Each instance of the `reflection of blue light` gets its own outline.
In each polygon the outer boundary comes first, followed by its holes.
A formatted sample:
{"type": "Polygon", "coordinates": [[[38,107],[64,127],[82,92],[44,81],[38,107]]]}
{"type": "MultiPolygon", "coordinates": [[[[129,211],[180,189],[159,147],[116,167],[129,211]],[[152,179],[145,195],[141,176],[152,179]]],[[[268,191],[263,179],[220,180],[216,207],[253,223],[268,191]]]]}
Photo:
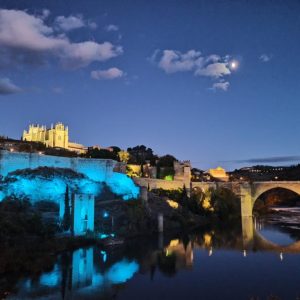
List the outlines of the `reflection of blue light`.
{"type": "Polygon", "coordinates": [[[103,218],[108,218],[109,216],[108,212],[105,211],[103,214],[103,218]]]}
{"type": "Polygon", "coordinates": [[[60,272],[58,268],[58,265],[55,265],[54,269],[52,272],[46,273],[41,275],[40,280],[40,284],[42,285],[49,286],[53,287],[58,285],[60,282],[60,272]]]}
{"type": "Polygon", "coordinates": [[[138,270],[139,269],[139,265],[134,261],[130,262],[128,260],[124,259],[123,260],[119,262],[114,264],[105,274],[110,281],[111,283],[116,284],[123,283],[130,279],[138,270]]]}
{"type": "Polygon", "coordinates": [[[107,234],[100,234],[99,237],[100,239],[104,239],[109,237],[113,237],[114,239],[115,235],[114,233],[109,233],[107,234]]]}
{"type": "Polygon", "coordinates": [[[107,234],[100,234],[99,238],[101,239],[105,239],[106,238],[110,236],[107,234]]]}
{"type": "Polygon", "coordinates": [[[102,249],[101,254],[103,256],[102,260],[104,261],[102,262],[106,262],[107,258],[107,254],[105,250],[104,252],[102,249]]]}

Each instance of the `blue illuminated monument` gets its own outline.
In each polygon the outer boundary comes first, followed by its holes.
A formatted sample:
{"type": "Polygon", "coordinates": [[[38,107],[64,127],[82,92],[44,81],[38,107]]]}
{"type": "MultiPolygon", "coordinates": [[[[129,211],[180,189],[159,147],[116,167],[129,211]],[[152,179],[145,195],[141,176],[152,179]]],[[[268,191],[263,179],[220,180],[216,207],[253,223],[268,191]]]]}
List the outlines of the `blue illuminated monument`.
{"type": "Polygon", "coordinates": [[[74,235],[82,235],[89,231],[94,231],[94,210],[95,204],[94,199],[94,195],[80,194],[75,194],[74,196],[73,194],[72,205],[72,213],[73,219],[72,217],[73,223],[72,230],[74,235]]]}
{"type": "Polygon", "coordinates": [[[118,162],[112,160],[96,159],[73,158],[49,156],[32,153],[19,153],[0,150],[0,202],[7,197],[14,197],[20,199],[28,199],[33,203],[39,201],[49,201],[57,203],[60,208],[60,218],[62,221],[65,210],[65,200],[66,186],[70,191],[70,195],[72,195],[72,201],[70,205],[73,218],[73,230],[75,235],[94,230],[94,199],[102,193],[104,186],[106,186],[116,195],[124,200],[137,199],[140,191],[131,178],[124,174],[120,173],[114,172],[114,168],[118,162]]]}

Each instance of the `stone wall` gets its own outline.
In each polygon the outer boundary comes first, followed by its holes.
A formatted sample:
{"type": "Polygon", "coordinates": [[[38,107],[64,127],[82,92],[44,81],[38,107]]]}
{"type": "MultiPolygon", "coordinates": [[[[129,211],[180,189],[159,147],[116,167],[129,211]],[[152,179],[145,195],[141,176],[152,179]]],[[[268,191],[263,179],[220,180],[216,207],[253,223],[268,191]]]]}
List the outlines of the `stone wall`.
{"type": "Polygon", "coordinates": [[[12,152],[0,150],[0,175],[5,176],[9,173],[15,171],[19,169],[24,169],[28,168],[33,169],[40,167],[46,167],[69,168],[77,172],[82,173],[92,180],[99,181],[105,181],[112,175],[116,162],[112,160],[100,159],[71,158],[65,157],[51,156],[34,153],[12,152]]]}
{"type": "MultiPolygon", "coordinates": [[[[150,190],[155,189],[159,189],[159,188],[167,190],[177,189],[179,188],[183,188],[184,182],[185,181],[179,180],[175,180],[171,181],[159,179],[147,178],[133,178],[134,182],[139,186],[148,188],[148,186],[150,190]]],[[[188,188],[190,187],[185,187],[188,188]]]]}

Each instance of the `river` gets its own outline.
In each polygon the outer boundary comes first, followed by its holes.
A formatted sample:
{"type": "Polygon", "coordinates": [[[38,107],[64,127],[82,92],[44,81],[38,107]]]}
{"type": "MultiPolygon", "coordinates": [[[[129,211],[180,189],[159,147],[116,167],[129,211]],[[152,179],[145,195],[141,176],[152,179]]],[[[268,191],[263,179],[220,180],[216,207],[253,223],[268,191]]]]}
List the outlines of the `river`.
{"type": "Polygon", "coordinates": [[[239,226],[204,229],[182,236],[156,236],[150,239],[139,239],[131,241],[120,247],[104,251],[96,247],[92,247],[64,253],[58,256],[54,265],[46,272],[34,277],[26,276],[20,277],[12,290],[8,294],[7,299],[173,299],[300,299],[300,241],[300,232],[299,227],[295,225],[295,221],[286,220],[286,214],[281,215],[281,219],[275,214],[263,219],[243,223],[243,227],[239,226]]]}

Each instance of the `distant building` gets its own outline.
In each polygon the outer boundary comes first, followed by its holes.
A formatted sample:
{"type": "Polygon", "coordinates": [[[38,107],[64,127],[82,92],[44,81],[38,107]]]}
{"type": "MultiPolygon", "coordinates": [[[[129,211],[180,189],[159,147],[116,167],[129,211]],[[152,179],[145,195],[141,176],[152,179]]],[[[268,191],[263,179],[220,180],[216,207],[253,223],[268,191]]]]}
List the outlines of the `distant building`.
{"type": "Polygon", "coordinates": [[[50,130],[45,127],[47,126],[30,125],[28,131],[24,130],[22,138],[24,142],[25,141],[40,142],[46,145],[46,147],[53,147],[62,148],[79,153],[79,154],[86,153],[87,149],[86,147],[82,145],[77,143],[69,142],[69,136],[68,127],[63,124],[64,123],[59,122],[53,126],[52,124],[50,130]]]}
{"type": "Polygon", "coordinates": [[[213,177],[222,181],[228,181],[229,177],[225,170],[224,168],[223,170],[223,168],[219,166],[220,167],[218,167],[214,169],[209,169],[208,174],[209,172],[209,175],[213,177]]]}
{"type": "Polygon", "coordinates": [[[96,145],[88,147],[88,149],[89,151],[94,150],[105,150],[111,152],[113,152],[113,148],[111,147],[102,147],[98,145],[96,145]]]}

